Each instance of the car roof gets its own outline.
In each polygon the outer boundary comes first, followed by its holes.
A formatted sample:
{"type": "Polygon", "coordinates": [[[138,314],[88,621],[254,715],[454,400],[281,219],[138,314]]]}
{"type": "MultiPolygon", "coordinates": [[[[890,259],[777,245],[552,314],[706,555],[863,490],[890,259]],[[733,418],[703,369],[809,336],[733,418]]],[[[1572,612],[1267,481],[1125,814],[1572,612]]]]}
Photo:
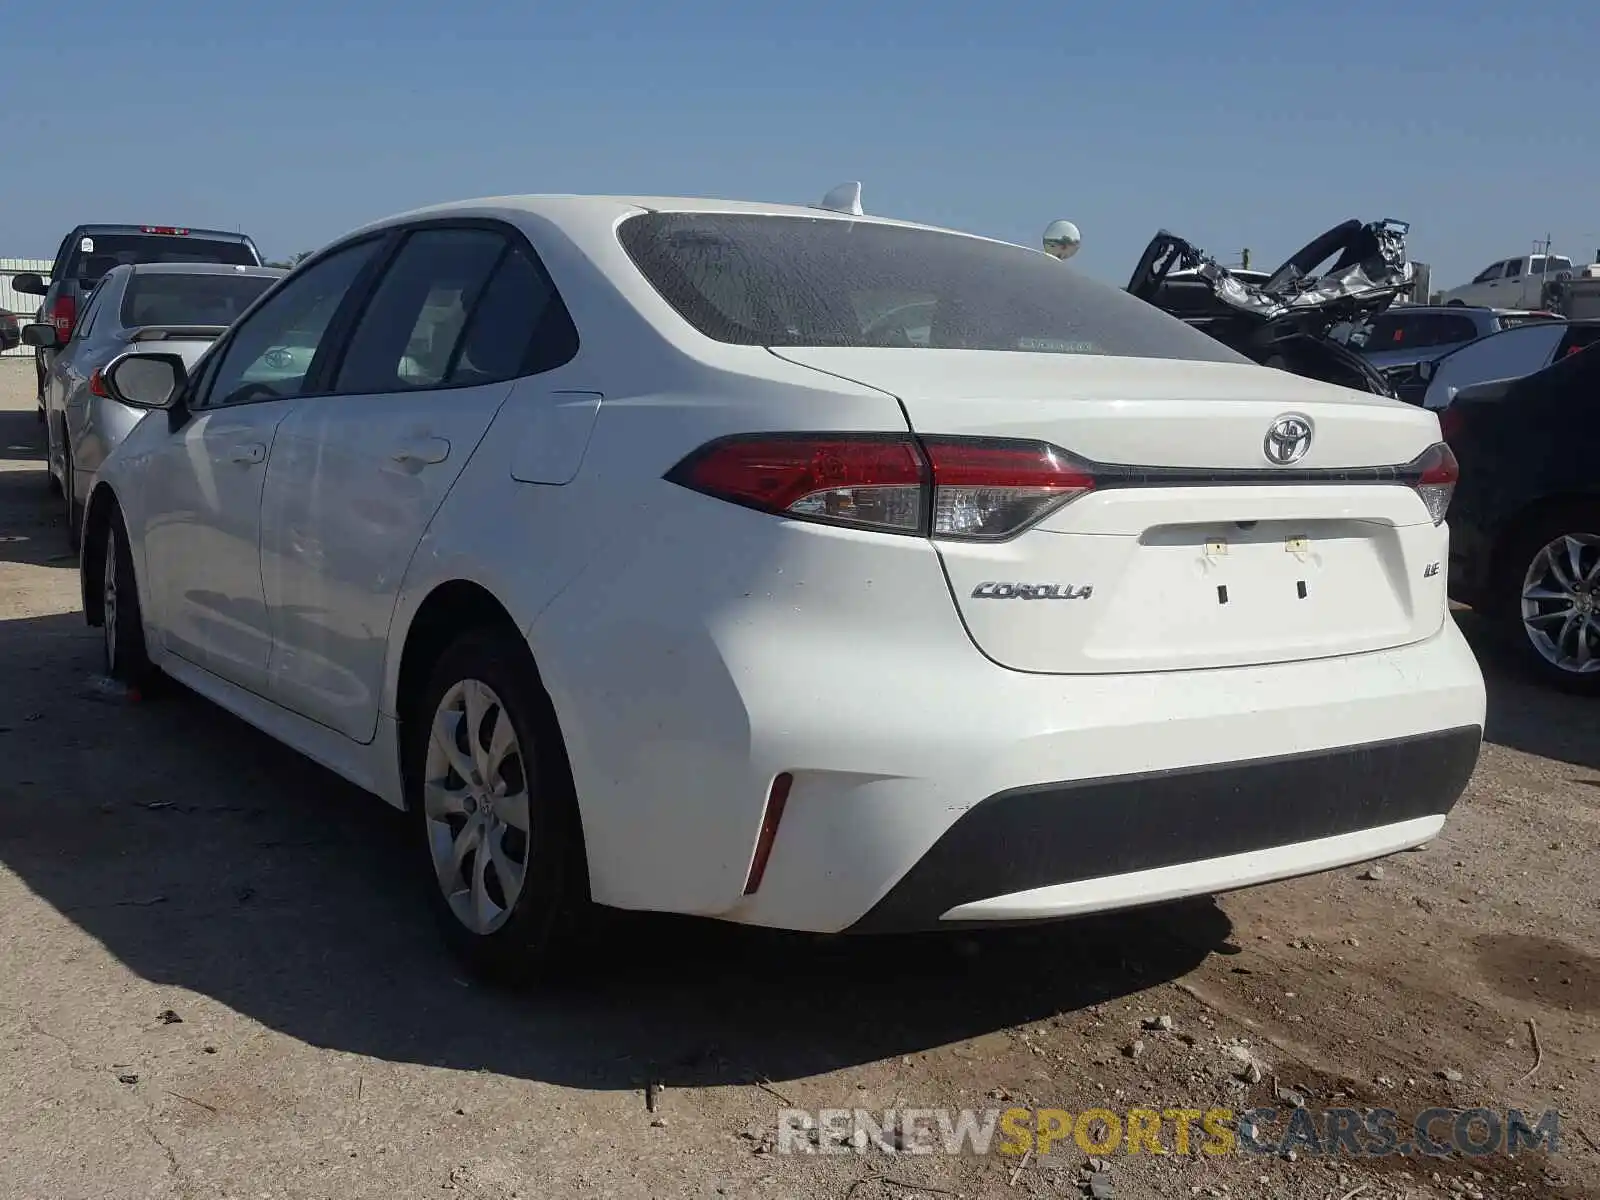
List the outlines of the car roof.
{"type": "Polygon", "coordinates": [[[93,223],[76,225],[67,237],[77,237],[83,235],[114,235],[119,234],[138,235],[154,229],[183,229],[185,234],[179,235],[164,234],[151,236],[197,236],[212,240],[225,240],[243,243],[250,240],[248,236],[236,231],[225,231],[170,224],[160,225],[146,224],[93,223]]]}
{"type": "Polygon", "coordinates": [[[998,243],[996,239],[925,224],[868,214],[856,215],[803,205],[708,198],[629,195],[525,194],[460,200],[420,208],[379,219],[352,230],[337,240],[419,220],[457,215],[495,216],[515,222],[517,217],[537,216],[559,224],[569,221],[620,220],[627,216],[653,212],[711,213],[737,215],[787,216],[922,229],[998,243]]]}
{"type": "Polygon", "coordinates": [[[240,275],[251,277],[280,278],[289,273],[283,268],[203,262],[184,262],[162,263],[149,263],[121,264],[112,270],[124,270],[131,274],[207,274],[240,275]]]}

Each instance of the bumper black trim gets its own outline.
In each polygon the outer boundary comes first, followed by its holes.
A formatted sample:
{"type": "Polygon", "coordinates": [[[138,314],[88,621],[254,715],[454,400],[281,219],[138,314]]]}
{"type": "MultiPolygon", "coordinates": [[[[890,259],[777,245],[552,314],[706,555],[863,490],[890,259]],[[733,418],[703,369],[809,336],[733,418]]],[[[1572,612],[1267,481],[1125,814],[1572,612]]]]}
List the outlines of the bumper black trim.
{"type": "Polygon", "coordinates": [[[1302,842],[1449,812],[1465,788],[1479,756],[1482,728],[1468,726],[1388,741],[1223,764],[1025,787],[994,794],[970,808],[851,930],[886,932],[949,927],[938,918],[957,905],[1041,887],[1144,870],[1302,842]]]}

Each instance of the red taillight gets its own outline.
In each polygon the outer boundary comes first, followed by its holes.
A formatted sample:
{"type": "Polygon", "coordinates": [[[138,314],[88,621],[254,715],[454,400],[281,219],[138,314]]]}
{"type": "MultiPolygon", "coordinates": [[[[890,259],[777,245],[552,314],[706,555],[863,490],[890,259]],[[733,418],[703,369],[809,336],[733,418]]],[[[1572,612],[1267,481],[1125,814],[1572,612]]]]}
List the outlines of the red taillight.
{"type": "Polygon", "coordinates": [[[63,294],[57,297],[53,304],[50,315],[50,321],[57,329],[59,342],[63,343],[70,340],[76,319],[76,303],[72,296],[63,294]]]}
{"type": "Polygon", "coordinates": [[[1010,536],[1095,486],[1089,466],[1049,443],[949,437],[915,439],[908,435],[769,434],[729,437],[712,442],[679,463],[666,478],[704,494],[774,514],[891,532],[967,540],[999,540],[1010,536]]]}
{"type": "Polygon", "coordinates": [[[932,533],[938,537],[991,540],[1008,537],[1039,520],[1050,511],[1093,489],[1096,480],[1087,465],[1048,443],[928,438],[923,443],[932,466],[934,490],[932,533]]]}
{"type": "Polygon", "coordinates": [[[91,394],[100,397],[110,397],[110,393],[106,388],[101,370],[97,368],[92,371],[87,387],[91,394]]]}
{"type": "Polygon", "coordinates": [[[1413,473],[1414,485],[1437,526],[1444,521],[1455,486],[1459,478],[1459,465],[1449,446],[1443,441],[1430,447],[1408,466],[1408,473],[1413,473]]]}
{"type": "Polygon", "coordinates": [[[926,465],[910,437],[774,434],[727,438],[709,444],[678,465],[667,478],[705,494],[768,512],[837,523],[909,533],[920,532],[926,465]]]}

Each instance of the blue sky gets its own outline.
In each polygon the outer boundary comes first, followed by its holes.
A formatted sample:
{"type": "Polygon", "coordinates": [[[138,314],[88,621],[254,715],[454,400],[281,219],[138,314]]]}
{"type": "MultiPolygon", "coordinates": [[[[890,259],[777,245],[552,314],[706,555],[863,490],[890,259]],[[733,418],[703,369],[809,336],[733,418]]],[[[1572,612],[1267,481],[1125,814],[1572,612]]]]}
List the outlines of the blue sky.
{"type": "Polygon", "coordinates": [[[0,181],[0,256],[49,256],[73,222],[124,220],[244,228],[271,258],[314,247],[366,220],[434,201],[511,192],[645,192],[811,202],[840,180],[862,179],[867,209],[1035,244],[1049,218],[1070,217],[1084,232],[1078,269],[1123,284],[1149,235],[1164,225],[1224,258],[1249,245],[1255,266],[1271,266],[1340,219],[1392,216],[1413,222],[1412,256],[1434,264],[1434,287],[1449,286],[1550,232],[1558,250],[1586,262],[1600,249],[1600,4],[1587,0],[1508,5],[1500,0],[1194,3],[895,0],[790,3],[442,0],[205,0],[90,0],[73,5],[7,4],[0,99],[13,124],[0,181]]]}

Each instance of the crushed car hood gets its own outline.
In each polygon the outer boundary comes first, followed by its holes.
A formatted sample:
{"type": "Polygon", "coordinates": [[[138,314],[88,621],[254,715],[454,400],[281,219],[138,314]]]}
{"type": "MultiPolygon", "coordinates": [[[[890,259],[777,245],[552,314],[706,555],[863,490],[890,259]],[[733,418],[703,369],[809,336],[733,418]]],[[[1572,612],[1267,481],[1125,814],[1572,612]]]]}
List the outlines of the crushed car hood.
{"type": "Polygon", "coordinates": [[[1415,270],[1406,253],[1407,224],[1387,219],[1375,222],[1347,221],[1314,239],[1259,283],[1238,276],[1195,245],[1164,229],[1146,247],[1126,290],[1207,333],[1259,363],[1347,387],[1391,397],[1396,394],[1382,376],[1353,351],[1327,336],[1335,326],[1368,318],[1414,287],[1415,270]],[[1331,260],[1333,265],[1320,275],[1315,272],[1331,260]]]}
{"type": "Polygon", "coordinates": [[[1241,279],[1197,246],[1166,230],[1159,231],[1145,251],[1127,287],[1132,294],[1166,309],[1162,293],[1174,270],[1186,273],[1173,283],[1201,283],[1224,309],[1266,322],[1297,315],[1326,317],[1326,326],[1386,308],[1397,296],[1413,287],[1415,271],[1407,256],[1405,238],[1409,225],[1391,220],[1364,223],[1353,219],[1331,229],[1302,248],[1259,285],[1241,279]],[[1313,272],[1332,258],[1332,267],[1320,276],[1313,272]]]}

